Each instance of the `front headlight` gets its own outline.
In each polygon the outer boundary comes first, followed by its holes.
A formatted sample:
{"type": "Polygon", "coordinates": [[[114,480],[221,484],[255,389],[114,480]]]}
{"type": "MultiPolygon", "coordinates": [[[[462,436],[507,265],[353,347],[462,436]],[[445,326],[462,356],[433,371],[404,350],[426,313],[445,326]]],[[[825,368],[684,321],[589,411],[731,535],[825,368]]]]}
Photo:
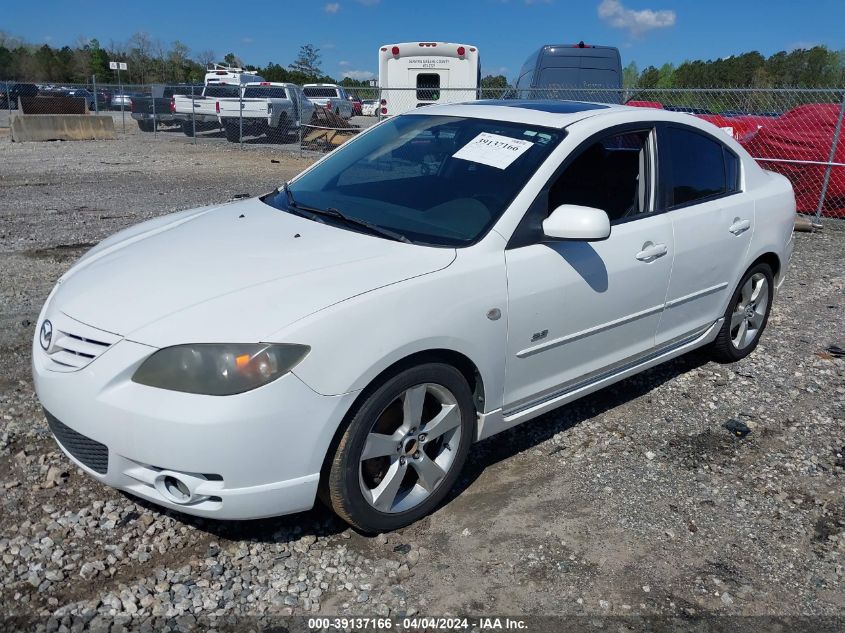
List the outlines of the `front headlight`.
{"type": "Polygon", "coordinates": [[[190,393],[221,396],[238,394],[264,385],[286,374],[308,354],[310,347],[305,345],[260,343],[256,344],[194,344],[173,346],[159,350],[142,363],[131,379],[136,383],[171,390],[190,393]]]}

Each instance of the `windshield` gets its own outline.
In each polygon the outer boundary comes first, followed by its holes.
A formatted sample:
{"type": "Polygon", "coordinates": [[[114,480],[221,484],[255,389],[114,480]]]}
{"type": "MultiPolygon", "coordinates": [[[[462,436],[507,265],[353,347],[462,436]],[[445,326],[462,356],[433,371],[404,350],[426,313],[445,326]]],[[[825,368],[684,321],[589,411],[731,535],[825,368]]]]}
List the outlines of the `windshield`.
{"type": "MultiPolygon", "coordinates": [[[[321,209],[336,208],[346,215],[393,231],[416,243],[460,247],[473,243],[487,232],[564,135],[564,131],[516,123],[468,118],[412,114],[390,118],[358,139],[349,142],[290,184],[289,189],[297,205],[321,209]]],[[[264,198],[266,203],[283,210],[290,210],[286,193],[281,191],[264,198]]]]}

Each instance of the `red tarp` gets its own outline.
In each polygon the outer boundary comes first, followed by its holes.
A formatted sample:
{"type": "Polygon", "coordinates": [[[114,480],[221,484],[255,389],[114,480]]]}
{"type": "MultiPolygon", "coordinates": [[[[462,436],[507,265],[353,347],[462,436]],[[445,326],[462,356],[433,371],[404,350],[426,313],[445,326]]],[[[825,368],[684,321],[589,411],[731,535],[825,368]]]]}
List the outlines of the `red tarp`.
{"type": "MultiPolygon", "coordinates": [[[[839,104],[809,104],[794,108],[777,118],[767,120],[759,131],[741,143],[765,169],[783,174],[792,182],[799,212],[816,213],[827,166],[822,165],[773,162],[758,159],[773,158],[787,160],[828,162],[840,109],[839,104]]],[[[845,217],[845,167],[832,167],[823,210],[823,214],[834,217],[845,217]]],[[[833,163],[845,163],[845,138],[840,138],[833,163]]],[[[840,133],[845,137],[845,129],[840,133]]]]}
{"type": "Polygon", "coordinates": [[[767,124],[773,120],[769,118],[748,115],[746,116],[726,117],[721,115],[714,114],[712,115],[695,115],[700,118],[709,122],[721,128],[740,142],[745,142],[754,136],[759,130],[762,125],[767,124]]]}

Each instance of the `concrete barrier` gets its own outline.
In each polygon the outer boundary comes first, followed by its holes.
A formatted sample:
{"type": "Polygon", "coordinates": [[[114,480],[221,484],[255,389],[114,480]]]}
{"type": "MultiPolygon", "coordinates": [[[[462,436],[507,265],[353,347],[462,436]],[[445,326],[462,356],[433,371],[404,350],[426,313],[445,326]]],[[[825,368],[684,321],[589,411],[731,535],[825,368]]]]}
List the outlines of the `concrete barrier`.
{"type": "Polygon", "coordinates": [[[11,119],[11,134],[13,142],[64,140],[115,140],[115,132],[113,119],[111,115],[79,115],[57,114],[38,115],[32,114],[14,114],[11,119]]]}

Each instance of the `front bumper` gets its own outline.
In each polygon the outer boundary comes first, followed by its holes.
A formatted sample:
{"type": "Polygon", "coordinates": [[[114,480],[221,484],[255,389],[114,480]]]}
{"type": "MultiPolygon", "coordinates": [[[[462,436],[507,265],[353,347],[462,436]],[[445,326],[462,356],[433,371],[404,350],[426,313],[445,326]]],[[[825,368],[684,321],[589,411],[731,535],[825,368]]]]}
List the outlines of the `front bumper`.
{"type": "MultiPolygon", "coordinates": [[[[223,519],[247,519],[281,515],[310,509],[314,504],[322,463],[332,437],[355,395],[319,396],[292,373],[251,392],[225,397],[195,395],[148,387],[132,382],[130,377],[155,348],[121,339],[85,367],[74,371],[55,371],[36,338],[33,345],[33,372],[35,388],[62,450],[81,468],[99,481],[152,502],[193,515],[223,519]],[[190,501],[174,498],[165,482],[168,477],[184,482],[190,490],[190,501]],[[91,449],[100,450],[100,460],[91,458],[91,449]],[[108,452],[104,462],[98,443],[108,452]]],[[[64,315],[53,313],[49,318],[61,321],[64,315]]]]}

